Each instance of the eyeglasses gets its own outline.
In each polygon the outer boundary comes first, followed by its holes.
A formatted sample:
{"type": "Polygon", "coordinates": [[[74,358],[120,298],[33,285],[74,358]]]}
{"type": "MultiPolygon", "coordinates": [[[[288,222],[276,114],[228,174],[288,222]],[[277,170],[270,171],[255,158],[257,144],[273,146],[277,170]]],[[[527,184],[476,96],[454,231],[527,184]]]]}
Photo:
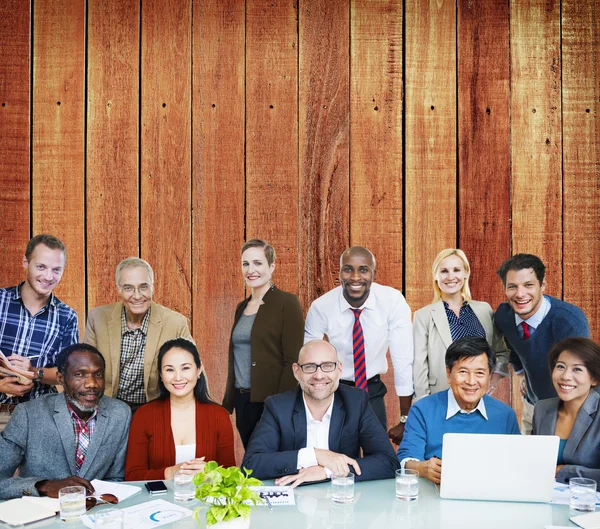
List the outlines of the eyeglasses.
{"type": "Polygon", "coordinates": [[[94,507],[98,504],[111,504],[115,505],[119,503],[118,497],[114,495],[109,493],[105,493],[98,496],[87,496],[85,501],[86,503],[86,511],[88,511],[94,507]]]}
{"type": "Polygon", "coordinates": [[[126,294],[131,296],[134,292],[138,292],[141,295],[148,296],[151,291],[151,286],[145,283],[136,288],[131,285],[125,285],[119,288],[126,294]]]}
{"type": "Polygon", "coordinates": [[[312,374],[316,372],[319,367],[323,373],[333,372],[336,368],[339,362],[324,362],[320,364],[311,363],[303,364],[297,364],[305,374],[312,374]]]}

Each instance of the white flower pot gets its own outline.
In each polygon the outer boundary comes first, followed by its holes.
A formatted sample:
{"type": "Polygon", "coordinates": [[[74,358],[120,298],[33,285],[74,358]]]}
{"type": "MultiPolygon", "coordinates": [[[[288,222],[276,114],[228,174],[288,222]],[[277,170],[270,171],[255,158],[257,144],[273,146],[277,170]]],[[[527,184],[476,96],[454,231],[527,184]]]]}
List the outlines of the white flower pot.
{"type": "Polygon", "coordinates": [[[249,529],[250,523],[250,517],[247,518],[240,517],[227,521],[219,522],[211,526],[208,526],[208,529],[249,529]]]}

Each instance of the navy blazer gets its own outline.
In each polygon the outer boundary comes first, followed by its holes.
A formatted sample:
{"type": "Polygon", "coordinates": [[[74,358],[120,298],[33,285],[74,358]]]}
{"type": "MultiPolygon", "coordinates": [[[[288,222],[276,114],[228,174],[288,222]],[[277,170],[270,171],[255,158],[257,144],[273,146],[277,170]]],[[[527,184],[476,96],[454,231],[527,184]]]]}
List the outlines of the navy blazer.
{"type": "MultiPolygon", "coordinates": [[[[557,481],[566,483],[572,477],[585,477],[600,481],[600,416],[598,412],[600,405],[600,394],[592,389],[579,411],[563,452],[564,465],[557,474],[557,481]]],[[[544,435],[555,435],[556,424],[560,402],[559,398],[540,400],[535,404],[533,419],[533,434],[544,435]]]]}
{"type": "MultiPolygon", "coordinates": [[[[355,477],[357,481],[393,478],[395,470],[399,468],[399,463],[385,431],[371,408],[366,391],[341,384],[335,393],[329,432],[329,450],[346,455],[358,461],[362,474],[355,477]],[[365,457],[360,458],[360,449],[365,457]]],[[[299,387],[293,390],[266,398],[263,414],[255,429],[247,447],[242,466],[253,470],[253,476],[262,479],[271,479],[298,473],[297,464],[298,451],[307,445],[307,424],[305,408],[302,396],[302,391],[299,387]]]]}

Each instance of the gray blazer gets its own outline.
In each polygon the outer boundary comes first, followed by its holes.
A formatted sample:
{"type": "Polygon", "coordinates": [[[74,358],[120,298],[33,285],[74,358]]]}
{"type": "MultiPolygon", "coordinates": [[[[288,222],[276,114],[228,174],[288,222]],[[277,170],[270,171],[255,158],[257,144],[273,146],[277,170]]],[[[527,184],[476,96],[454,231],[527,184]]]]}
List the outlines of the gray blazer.
{"type": "MultiPolygon", "coordinates": [[[[413,329],[414,337],[414,355],[413,368],[415,395],[416,399],[448,389],[445,365],[445,356],[447,348],[452,344],[452,336],[442,300],[415,311],[413,329]]],[[[506,375],[508,371],[508,351],[502,336],[497,330],[493,320],[494,313],[489,304],[485,302],[475,301],[470,301],[469,305],[484,328],[487,342],[491,345],[497,356],[498,365],[494,371],[506,375]]]]}
{"type": "MultiPolygon", "coordinates": [[[[4,430],[0,435],[0,499],[10,499],[24,495],[39,496],[35,483],[45,479],[56,480],[76,475],[75,450],[75,434],[64,394],[52,394],[18,405],[4,430]],[[19,471],[18,477],[13,477],[17,467],[19,471]]],[[[79,476],[88,480],[101,479],[118,481],[123,479],[128,435],[131,416],[130,408],[123,402],[104,396],[100,402],[95,430],[79,476]]]]}
{"type": "MultiPolygon", "coordinates": [[[[585,477],[600,481],[600,415],[598,411],[600,404],[600,396],[597,391],[591,390],[579,411],[563,452],[564,465],[557,474],[557,481],[566,483],[572,477],[585,477]]],[[[533,424],[533,434],[542,435],[554,435],[560,402],[559,397],[538,401],[534,407],[533,424]]]]}

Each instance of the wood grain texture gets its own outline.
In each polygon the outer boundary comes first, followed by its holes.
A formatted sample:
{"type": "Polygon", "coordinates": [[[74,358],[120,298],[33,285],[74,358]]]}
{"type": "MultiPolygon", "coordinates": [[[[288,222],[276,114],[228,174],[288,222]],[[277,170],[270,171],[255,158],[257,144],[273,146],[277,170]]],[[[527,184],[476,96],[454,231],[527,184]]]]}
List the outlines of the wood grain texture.
{"type": "Polygon", "coordinates": [[[543,0],[513,1],[510,6],[511,86],[512,100],[512,234],[513,254],[523,252],[538,255],[544,262],[547,268],[547,282],[546,293],[562,298],[562,234],[561,113],[560,2],[543,0]]]}
{"type": "Polygon", "coordinates": [[[139,255],[139,179],[138,168],[139,70],[139,2],[135,0],[88,0],[88,90],[86,215],[87,221],[87,240],[94,242],[87,245],[88,274],[87,279],[88,309],[118,300],[114,276],[115,267],[123,258],[139,255]]]}
{"type": "Polygon", "coordinates": [[[443,248],[455,246],[456,242],[456,53],[456,11],[454,2],[448,0],[427,2],[407,0],[405,4],[406,32],[405,36],[406,54],[406,66],[405,91],[406,95],[405,158],[406,173],[405,188],[405,290],[408,303],[414,311],[431,302],[433,296],[430,270],[434,258],[443,248]]]}
{"type": "MultiPolygon", "coordinates": [[[[244,297],[244,284],[242,279],[239,252],[244,240],[244,32],[244,5],[236,0],[194,2],[193,85],[193,243],[192,251],[193,311],[194,315],[192,332],[205,365],[213,398],[218,402],[222,401],[227,375],[227,359],[228,344],[235,307],[244,297]]],[[[236,444],[236,453],[239,464],[244,454],[239,437],[236,444]]]]}
{"type": "Polygon", "coordinates": [[[299,235],[299,265],[300,299],[306,311],[313,300],[333,288],[338,281],[339,271],[339,257],[349,244],[349,6],[347,0],[332,2],[328,0],[300,2],[299,13],[300,53],[299,60],[299,117],[300,167],[299,204],[300,212],[299,235]]]}
{"type": "MultiPolygon", "coordinates": [[[[505,298],[502,284],[495,271],[503,260],[509,257],[511,248],[510,229],[510,114],[508,29],[509,25],[508,0],[491,0],[484,2],[461,0],[458,4],[458,115],[459,163],[458,244],[468,257],[472,272],[469,284],[474,299],[486,301],[495,309],[505,298]]],[[[506,378],[502,383],[494,396],[510,404],[510,379],[506,378]]]]}
{"type": "MultiPolygon", "coordinates": [[[[402,290],[403,219],[402,212],[402,2],[398,0],[353,0],[351,4],[350,123],[350,244],[366,246],[375,254],[378,263],[377,282],[402,290]]],[[[389,390],[385,399],[389,425],[396,425],[399,414],[398,400],[394,389],[393,369],[389,360],[390,369],[382,378],[389,390]]]]}
{"type": "Polygon", "coordinates": [[[30,109],[30,3],[22,0],[7,0],[0,3],[0,87],[0,136],[2,140],[0,147],[0,211],[2,211],[2,221],[0,225],[0,251],[5,256],[0,271],[0,287],[18,284],[23,278],[22,258],[26,244],[30,236],[30,109]]]}
{"type": "Polygon", "coordinates": [[[77,311],[80,317],[80,331],[83,331],[85,308],[85,287],[84,166],[85,7],[84,0],[52,0],[34,3],[33,74],[33,159],[32,192],[33,234],[50,233],[58,237],[65,243],[68,254],[67,266],[60,285],[55,291],[58,297],[77,311]]]}
{"type": "Polygon", "coordinates": [[[155,295],[158,302],[189,317],[191,316],[191,53],[192,45],[190,0],[150,0],[142,4],[141,50],[143,78],[141,88],[142,113],[141,126],[141,256],[153,266],[156,278],[155,295]]]}
{"type": "Polygon", "coordinates": [[[270,242],[278,253],[274,280],[281,289],[298,293],[298,44],[296,3],[286,0],[246,0],[246,239],[261,238],[270,242]]]}
{"type": "Polygon", "coordinates": [[[562,127],[563,137],[563,212],[564,216],[563,237],[563,285],[564,299],[577,305],[586,313],[591,326],[592,338],[600,339],[600,307],[598,303],[600,260],[600,94],[600,7],[599,3],[562,0],[562,91],[563,113],[562,127]]]}

